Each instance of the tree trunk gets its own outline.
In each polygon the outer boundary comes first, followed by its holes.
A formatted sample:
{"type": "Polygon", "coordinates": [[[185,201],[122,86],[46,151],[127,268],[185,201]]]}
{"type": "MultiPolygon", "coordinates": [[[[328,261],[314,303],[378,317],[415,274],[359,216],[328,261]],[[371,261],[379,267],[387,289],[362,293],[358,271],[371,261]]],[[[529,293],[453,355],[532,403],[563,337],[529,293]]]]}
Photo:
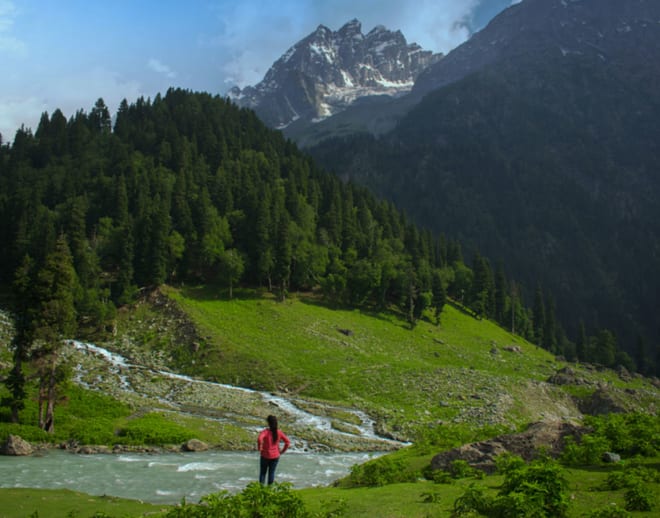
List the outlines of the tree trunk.
{"type": "Polygon", "coordinates": [[[39,427],[49,433],[53,433],[54,429],[54,413],[57,381],[56,376],[56,355],[52,355],[47,361],[50,362],[47,368],[45,369],[40,382],[39,395],[39,427]]]}

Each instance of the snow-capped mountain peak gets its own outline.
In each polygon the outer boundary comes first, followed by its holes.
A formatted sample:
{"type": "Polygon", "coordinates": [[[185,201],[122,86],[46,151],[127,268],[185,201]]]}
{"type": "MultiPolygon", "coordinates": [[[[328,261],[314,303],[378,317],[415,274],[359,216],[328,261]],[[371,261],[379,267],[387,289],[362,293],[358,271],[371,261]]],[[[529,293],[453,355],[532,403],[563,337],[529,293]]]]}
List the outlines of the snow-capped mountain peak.
{"type": "Polygon", "coordinates": [[[360,21],[354,18],[335,32],[320,24],[316,30],[287,50],[270,68],[260,83],[243,89],[233,88],[228,95],[239,105],[255,109],[262,119],[271,126],[282,128],[301,118],[311,121],[321,120],[341,111],[358,99],[366,96],[379,95],[397,96],[410,91],[416,78],[426,67],[439,61],[442,56],[423,49],[415,43],[408,44],[401,31],[390,31],[381,25],[375,27],[365,37],[360,21]]]}

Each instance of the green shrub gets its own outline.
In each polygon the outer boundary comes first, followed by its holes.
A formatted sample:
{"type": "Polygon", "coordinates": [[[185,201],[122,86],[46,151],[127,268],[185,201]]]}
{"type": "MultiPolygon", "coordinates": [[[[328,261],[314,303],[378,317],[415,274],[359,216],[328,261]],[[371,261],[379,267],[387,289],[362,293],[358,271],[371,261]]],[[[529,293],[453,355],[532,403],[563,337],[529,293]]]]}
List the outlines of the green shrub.
{"type": "Polygon", "coordinates": [[[449,472],[453,479],[472,478],[483,478],[485,474],[483,471],[474,468],[469,465],[467,461],[459,459],[456,459],[450,463],[449,472]]]}
{"type": "Polygon", "coordinates": [[[114,432],[114,425],[112,419],[102,418],[98,418],[93,420],[79,422],[77,426],[70,426],[69,437],[81,444],[109,445],[115,442],[117,438],[114,432]]]}
{"type": "Polygon", "coordinates": [[[203,497],[198,505],[189,505],[184,502],[167,513],[166,518],[306,518],[310,516],[299,496],[291,490],[292,485],[288,483],[277,483],[270,486],[264,486],[257,482],[252,482],[241,493],[232,496],[226,490],[203,497]]]}
{"type": "Polygon", "coordinates": [[[485,495],[485,488],[472,483],[466,490],[463,495],[458,498],[454,503],[452,516],[468,516],[483,515],[488,516],[491,511],[492,503],[493,499],[485,495]]]}
{"type": "Polygon", "coordinates": [[[350,484],[356,487],[364,486],[369,487],[383,486],[388,484],[413,481],[417,479],[418,474],[405,470],[405,463],[401,460],[394,460],[387,456],[359,465],[354,465],[349,476],[350,484]]]}
{"type": "Polygon", "coordinates": [[[52,440],[52,436],[37,426],[16,424],[17,423],[8,423],[0,422],[0,441],[5,442],[10,434],[19,436],[29,442],[39,443],[42,442],[48,442],[52,440]]]}
{"type": "Polygon", "coordinates": [[[171,421],[159,414],[148,414],[130,422],[118,431],[118,435],[124,439],[130,444],[141,444],[160,445],[181,443],[193,438],[194,433],[171,421]]]}
{"type": "Polygon", "coordinates": [[[590,416],[585,419],[585,425],[593,429],[592,435],[604,438],[608,443],[608,449],[618,453],[625,457],[640,455],[648,457],[657,455],[660,451],[660,416],[640,413],[627,413],[625,414],[609,414],[605,416],[590,416]]]}
{"type": "Polygon", "coordinates": [[[525,461],[519,456],[513,454],[509,452],[506,452],[499,455],[495,458],[496,469],[499,474],[505,475],[510,472],[521,469],[526,465],[525,461]]]}
{"type": "Polygon", "coordinates": [[[498,494],[494,499],[485,495],[483,489],[472,484],[464,494],[454,503],[454,515],[461,516],[475,512],[486,516],[498,518],[512,517],[557,518],[566,516],[568,505],[566,490],[567,483],[560,466],[554,461],[547,459],[536,460],[529,464],[521,464],[514,458],[500,461],[506,470],[504,481],[498,494]]]}
{"type": "Polygon", "coordinates": [[[571,437],[566,437],[564,449],[560,458],[564,464],[573,466],[588,465],[596,465],[601,463],[603,454],[611,449],[609,441],[604,436],[588,434],[582,437],[578,445],[571,437]]]}
{"type": "Polygon", "coordinates": [[[646,482],[652,483],[656,483],[660,482],[660,473],[657,469],[652,469],[642,466],[633,466],[627,466],[621,471],[614,471],[609,473],[601,489],[605,491],[614,491],[634,486],[634,485],[646,482]]]}
{"type": "Polygon", "coordinates": [[[625,505],[626,510],[631,511],[651,511],[654,506],[654,494],[648,486],[638,481],[629,486],[624,495],[625,505]]]}
{"type": "Polygon", "coordinates": [[[66,413],[82,419],[114,418],[127,417],[131,412],[127,405],[107,395],[102,393],[84,389],[72,384],[67,391],[67,398],[59,408],[60,412],[66,413]]]}

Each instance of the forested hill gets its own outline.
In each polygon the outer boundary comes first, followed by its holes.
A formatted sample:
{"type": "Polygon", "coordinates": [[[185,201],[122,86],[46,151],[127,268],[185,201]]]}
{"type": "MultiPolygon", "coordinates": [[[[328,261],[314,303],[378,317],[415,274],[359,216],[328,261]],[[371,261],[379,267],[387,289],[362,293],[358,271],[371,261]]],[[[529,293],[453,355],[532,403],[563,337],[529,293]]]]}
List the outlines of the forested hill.
{"type": "MultiPolygon", "coordinates": [[[[88,330],[112,318],[116,307],[131,300],[139,288],[170,282],[211,283],[230,298],[234,285],[265,286],[283,298],[289,290],[318,290],[331,302],[399,308],[412,325],[430,305],[441,310],[446,292],[466,302],[473,301],[482,314],[487,300],[496,300],[496,277],[485,259],[476,275],[463,264],[459,244],[437,239],[413,226],[388,202],[379,201],[365,189],[346,183],[320,170],[278,132],[266,128],[251,111],[238,108],[223,98],[173,89],[151,100],[139,99],[133,105],[122,101],[113,128],[109,111],[100,98],[89,114],[81,110],[68,120],[60,111],[43,115],[36,131],[20,129],[11,145],[0,146],[0,238],[4,252],[0,257],[2,284],[23,286],[23,308],[47,309],[49,303],[71,292],[76,322],[88,330]],[[70,265],[76,275],[64,275],[70,265]]],[[[520,330],[530,323],[526,312],[515,299],[511,305],[504,277],[497,276],[497,312],[504,321],[513,307],[520,330]]],[[[69,303],[62,298],[59,308],[69,303]]]]}
{"type": "Polygon", "coordinates": [[[290,290],[315,290],[329,302],[398,310],[413,326],[420,317],[437,318],[448,295],[478,316],[491,318],[534,340],[551,351],[612,366],[619,364],[634,368],[629,356],[617,354],[616,342],[608,332],[569,343],[557,321],[551,295],[538,293],[531,312],[520,299],[520,287],[505,277],[505,265],[494,266],[478,252],[471,257],[471,268],[464,263],[460,245],[414,227],[390,202],[380,201],[365,189],[324,172],[278,132],[265,127],[250,110],[240,109],[221,97],[172,89],[164,96],[120,105],[113,128],[110,115],[101,98],[88,114],[81,110],[68,120],[59,110],[43,115],[36,131],[19,129],[12,145],[0,146],[0,237],[4,253],[0,258],[1,283],[13,286],[19,307],[28,317],[27,331],[69,336],[100,328],[113,317],[116,307],[132,300],[139,288],[169,283],[189,282],[215,285],[221,295],[232,297],[232,289],[239,284],[273,290],[282,300],[290,290]]]}

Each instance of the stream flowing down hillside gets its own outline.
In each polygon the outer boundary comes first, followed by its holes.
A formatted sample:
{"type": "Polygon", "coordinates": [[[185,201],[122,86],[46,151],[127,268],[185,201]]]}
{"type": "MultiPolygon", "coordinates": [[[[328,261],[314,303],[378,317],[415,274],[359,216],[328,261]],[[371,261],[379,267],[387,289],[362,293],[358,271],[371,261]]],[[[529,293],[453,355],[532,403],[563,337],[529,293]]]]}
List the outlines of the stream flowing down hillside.
{"type": "Polygon", "coordinates": [[[320,402],[293,398],[231,385],[201,380],[168,371],[158,367],[140,365],[119,354],[94,344],[71,340],[66,350],[69,360],[75,366],[74,382],[91,390],[99,390],[126,401],[133,402],[136,407],[173,411],[239,426],[253,433],[265,427],[265,416],[271,413],[277,414],[280,421],[293,441],[292,451],[384,451],[398,448],[407,444],[377,435],[374,428],[375,423],[367,414],[359,410],[333,406],[320,402]]]}

